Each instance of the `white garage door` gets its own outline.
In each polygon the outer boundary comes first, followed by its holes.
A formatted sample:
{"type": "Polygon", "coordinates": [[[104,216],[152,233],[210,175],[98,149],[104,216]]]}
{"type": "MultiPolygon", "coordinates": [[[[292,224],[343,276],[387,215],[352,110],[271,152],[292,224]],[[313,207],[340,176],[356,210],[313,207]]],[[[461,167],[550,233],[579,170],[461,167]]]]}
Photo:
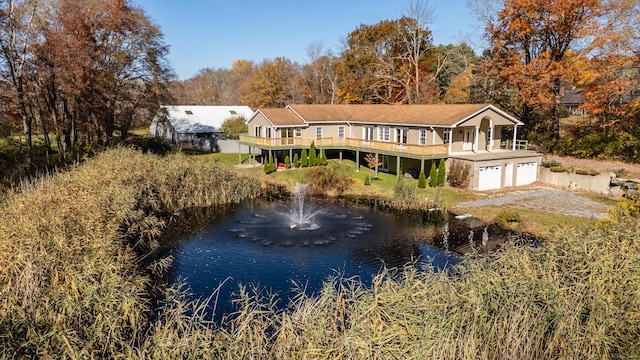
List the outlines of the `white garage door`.
{"type": "Polygon", "coordinates": [[[499,189],[501,186],[501,180],[502,176],[501,166],[492,166],[480,167],[479,169],[478,190],[484,190],[499,189]]]}
{"type": "Polygon", "coordinates": [[[516,180],[516,186],[530,184],[537,181],[537,162],[531,162],[527,163],[520,163],[517,165],[516,180]]]}

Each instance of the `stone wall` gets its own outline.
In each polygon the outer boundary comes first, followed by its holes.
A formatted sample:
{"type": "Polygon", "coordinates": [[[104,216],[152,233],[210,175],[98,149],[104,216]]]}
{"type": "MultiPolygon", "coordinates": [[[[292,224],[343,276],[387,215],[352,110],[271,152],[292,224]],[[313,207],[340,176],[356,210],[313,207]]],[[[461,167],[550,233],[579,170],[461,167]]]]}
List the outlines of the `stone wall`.
{"type": "Polygon", "coordinates": [[[617,190],[610,186],[612,174],[587,175],[583,175],[574,173],[560,172],[552,172],[549,168],[540,167],[538,177],[538,181],[552,185],[568,188],[600,192],[601,193],[606,193],[617,190]]]}

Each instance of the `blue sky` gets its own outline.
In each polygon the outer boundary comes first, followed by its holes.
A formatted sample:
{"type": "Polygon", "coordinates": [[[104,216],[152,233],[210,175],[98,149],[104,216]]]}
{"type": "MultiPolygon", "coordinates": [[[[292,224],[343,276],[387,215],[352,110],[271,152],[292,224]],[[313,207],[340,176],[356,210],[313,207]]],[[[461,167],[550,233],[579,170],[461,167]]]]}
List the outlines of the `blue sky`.
{"type": "MultiPolygon", "coordinates": [[[[337,54],[342,48],[342,44],[347,35],[361,24],[373,25],[383,20],[399,19],[406,11],[408,0],[329,0],[308,2],[288,0],[133,0],[133,3],[143,8],[148,16],[163,30],[165,42],[170,46],[169,60],[179,79],[183,80],[192,77],[202,68],[230,68],[234,60],[243,59],[259,63],[263,60],[284,57],[301,64],[308,63],[307,48],[313,43],[322,43],[325,49],[330,49],[337,54]]],[[[434,21],[429,27],[433,34],[434,44],[458,43],[464,41],[472,45],[477,44],[482,28],[466,5],[467,0],[431,0],[430,4],[435,8],[434,21]]]]}

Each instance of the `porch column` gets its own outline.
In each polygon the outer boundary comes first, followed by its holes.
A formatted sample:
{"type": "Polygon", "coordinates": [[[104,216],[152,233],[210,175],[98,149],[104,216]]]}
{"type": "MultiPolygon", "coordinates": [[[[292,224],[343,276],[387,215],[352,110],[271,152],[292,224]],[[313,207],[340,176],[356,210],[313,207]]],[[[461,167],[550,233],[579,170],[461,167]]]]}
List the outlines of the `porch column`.
{"type": "Polygon", "coordinates": [[[398,179],[401,175],[401,163],[400,165],[401,159],[399,155],[397,157],[397,164],[396,168],[397,172],[397,177],[398,179]]]}
{"type": "Polygon", "coordinates": [[[376,158],[375,174],[375,178],[377,179],[379,174],[379,169],[378,164],[379,154],[377,153],[375,154],[376,158]]]}
{"type": "MultiPolygon", "coordinates": [[[[289,151],[289,159],[291,163],[293,161],[293,157],[292,148],[290,148],[289,151]]],[[[289,164],[285,164],[285,168],[287,165],[289,164]]]]}
{"type": "Polygon", "coordinates": [[[360,168],[359,161],[359,150],[356,150],[356,172],[359,172],[359,166],[360,168]]]}
{"type": "Polygon", "coordinates": [[[475,134],[473,146],[473,152],[476,153],[478,152],[479,133],[479,126],[476,126],[475,129],[475,134]]]}
{"type": "Polygon", "coordinates": [[[424,170],[424,158],[422,158],[421,161],[421,166],[420,171],[423,172],[424,170]]]}
{"type": "Polygon", "coordinates": [[[341,163],[343,160],[343,154],[341,149],[339,152],[339,159],[341,163]]]}
{"type": "Polygon", "coordinates": [[[514,124],[514,131],[512,145],[512,151],[515,151],[516,147],[517,128],[516,124],[515,126],[514,124]]]}
{"type": "Polygon", "coordinates": [[[270,161],[268,160],[273,159],[272,150],[270,149],[269,148],[268,153],[269,155],[267,161],[270,161]]]}

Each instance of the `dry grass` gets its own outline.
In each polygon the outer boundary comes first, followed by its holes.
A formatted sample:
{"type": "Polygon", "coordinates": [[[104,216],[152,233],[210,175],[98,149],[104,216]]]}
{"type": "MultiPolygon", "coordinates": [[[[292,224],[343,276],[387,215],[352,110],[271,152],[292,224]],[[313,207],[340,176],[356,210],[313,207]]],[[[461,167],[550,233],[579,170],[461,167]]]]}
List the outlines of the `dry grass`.
{"type": "Polygon", "coordinates": [[[122,149],[107,152],[73,170],[23,187],[19,193],[9,193],[0,205],[0,357],[21,358],[291,359],[426,359],[479,359],[638,358],[640,354],[640,247],[638,220],[628,215],[636,206],[587,231],[564,227],[556,229],[539,249],[520,245],[516,242],[489,256],[472,256],[449,273],[407,268],[395,274],[385,271],[378,275],[369,288],[352,279],[335,278],[327,281],[317,298],[299,294],[286,311],[275,311],[274,297],[253,286],[241,290],[239,311],[221,327],[210,323],[203,312],[206,302],[185,302],[186,290],[179,286],[165,290],[165,300],[153,319],[149,319],[148,280],[139,269],[139,252],[147,247],[168,217],[184,208],[224,203],[255,195],[258,185],[255,180],[241,179],[214,163],[181,156],[159,158],[122,149]]]}

